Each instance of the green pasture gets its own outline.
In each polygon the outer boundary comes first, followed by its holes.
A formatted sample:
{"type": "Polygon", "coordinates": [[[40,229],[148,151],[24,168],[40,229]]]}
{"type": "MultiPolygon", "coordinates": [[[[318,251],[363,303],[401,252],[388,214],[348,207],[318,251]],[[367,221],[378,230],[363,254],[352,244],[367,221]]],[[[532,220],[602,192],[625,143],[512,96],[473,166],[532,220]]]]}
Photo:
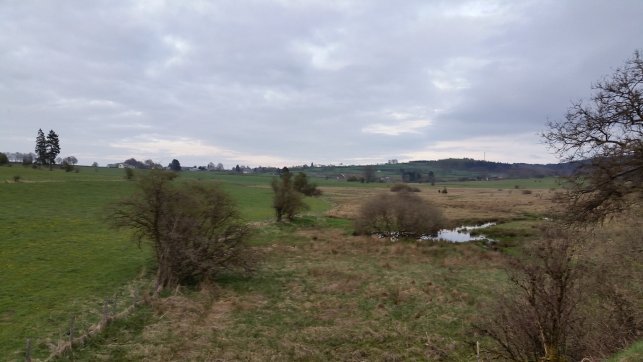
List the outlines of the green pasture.
{"type": "MultiPolygon", "coordinates": [[[[88,181],[66,182],[45,182],[0,184],[0,198],[3,206],[0,210],[0,354],[14,360],[16,350],[23,346],[26,338],[36,339],[47,336],[57,336],[69,322],[72,316],[87,308],[86,303],[96,302],[115,293],[117,289],[136,276],[149,261],[149,253],[145,250],[139,250],[126,234],[108,229],[102,219],[102,208],[110,201],[131,192],[133,185],[123,182],[95,182],[88,181]]],[[[35,344],[36,351],[44,351],[45,345],[35,344]]],[[[40,177],[36,171],[31,177],[36,178],[40,177]]],[[[3,176],[6,168],[1,168],[3,176]]]]}
{"type": "MultiPolygon", "coordinates": [[[[78,173],[59,170],[35,169],[15,165],[11,167],[0,167],[0,291],[0,356],[6,356],[10,359],[18,359],[27,338],[33,338],[35,356],[40,357],[47,353],[44,337],[59,338],[69,324],[72,316],[79,317],[78,325],[95,321],[81,321],[81,315],[98,311],[104,298],[112,296],[144,270],[151,270],[151,260],[148,248],[139,249],[127,232],[110,229],[104,218],[105,205],[134,192],[136,183],[124,180],[125,170],[117,169],[82,167],[78,173]],[[17,183],[13,180],[15,176],[20,176],[17,183]]],[[[218,182],[237,202],[243,217],[250,221],[270,220],[274,216],[271,206],[272,192],[269,186],[270,177],[215,177],[214,173],[194,173],[184,172],[178,180],[202,179],[206,182],[218,182]]],[[[321,213],[330,206],[323,198],[309,198],[310,213],[321,213]]]]}

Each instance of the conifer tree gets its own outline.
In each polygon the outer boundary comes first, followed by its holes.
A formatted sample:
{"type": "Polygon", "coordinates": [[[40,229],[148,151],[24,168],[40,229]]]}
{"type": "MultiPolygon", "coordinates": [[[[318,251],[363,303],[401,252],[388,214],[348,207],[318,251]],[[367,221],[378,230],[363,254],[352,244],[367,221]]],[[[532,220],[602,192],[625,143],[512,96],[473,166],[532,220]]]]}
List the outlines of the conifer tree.
{"type": "Polygon", "coordinates": [[[36,155],[36,164],[41,165],[47,165],[47,144],[44,133],[43,133],[42,129],[39,129],[37,134],[35,151],[36,155]]]}
{"type": "Polygon", "coordinates": [[[57,134],[52,130],[50,130],[47,136],[46,143],[46,158],[51,169],[56,163],[56,158],[60,152],[59,138],[57,134]]]}

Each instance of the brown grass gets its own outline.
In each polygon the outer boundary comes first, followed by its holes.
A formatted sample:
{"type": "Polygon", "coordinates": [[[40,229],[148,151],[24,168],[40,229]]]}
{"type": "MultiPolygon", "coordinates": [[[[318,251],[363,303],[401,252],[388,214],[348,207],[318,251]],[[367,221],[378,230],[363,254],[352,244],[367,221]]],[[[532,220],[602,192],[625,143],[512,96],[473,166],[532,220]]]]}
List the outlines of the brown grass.
{"type": "MultiPolygon", "coordinates": [[[[386,239],[347,236],[341,230],[309,228],[294,232],[301,242],[287,244],[276,242],[261,248],[267,259],[257,276],[249,280],[237,282],[220,282],[219,287],[207,286],[200,292],[181,291],[156,302],[154,322],[146,325],[140,336],[126,345],[126,359],[150,361],[193,360],[234,361],[298,360],[399,361],[412,359],[435,360],[463,360],[473,357],[467,321],[472,320],[480,295],[488,295],[501,274],[498,266],[502,257],[495,252],[483,250],[473,245],[444,246],[405,242],[393,243],[386,239]]],[[[103,346],[107,349],[117,346],[103,346]]]]}
{"type": "MultiPolygon", "coordinates": [[[[527,213],[544,214],[553,206],[552,201],[554,193],[546,190],[538,191],[531,194],[524,194],[520,192],[512,192],[512,190],[478,189],[450,188],[448,194],[440,194],[436,192],[422,192],[417,195],[433,203],[442,209],[447,219],[454,223],[473,220],[505,220],[519,217],[527,213]]],[[[362,189],[356,192],[354,188],[328,187],[324,189],[324,193],[334,204],[333,208],[328,212],[329,216],[352,218],[356,216],[363,199],[382,193],[382,189],[362,189]]]]}
{"type": "MultiPolygon", "coordinates": [[[[470,328],[479,307],[506,280],[501,268],[504,258],[501,254],[472,245],[433,244],[426,242],[392,242],[386,238],[347,235],[345,230],[307,226],[296,230],[282,230],[271,224],[260,224],[258,230],[266,229],[261,246],[254,249],[265,257],[257,274],[249,279],[221,279],[217,287],[207,286],[200,292],[182,291],[160,301],[154,307],[155,317],[135,339],[102,347],[101,353],[109,355],[111,349],[125,350],[125,359],[151,361],[190,360],[234,361],[298,360],[317,361],[338,360],[355,361],[450,360],[474,360],[475,337],[470,328]]],[[[525,195],[515,192],[481,189],[462,189],[452,188],[447,195],[428,192],[419,193],[421,197],[439,205],[452,222],[492,219],[512,219],[530,213],[545,212],[550,204],[549,193],[525,195]]],[[[381,193],[381,189],[325,188],[324,193],[334,204],[329,216],[352,217],[364,198],[381,193]]]]}

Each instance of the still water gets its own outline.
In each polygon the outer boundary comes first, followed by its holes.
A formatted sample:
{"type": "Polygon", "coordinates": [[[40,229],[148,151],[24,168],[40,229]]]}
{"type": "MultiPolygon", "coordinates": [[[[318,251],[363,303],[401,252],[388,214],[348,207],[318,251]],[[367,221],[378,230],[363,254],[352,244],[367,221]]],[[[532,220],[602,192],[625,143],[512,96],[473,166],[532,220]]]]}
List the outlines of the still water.
{"type": "Polygon", "coordinates": [[[465,225],[452,229],[443,229],[438,232],[436,236],[424,236],[420,239],[425,240],[440,240],[459,243],[460,242],[468,242],[478,240],[489,239],[483,235],[478,235],[472,236],[471,231],[488,227],[495,225],[497,223],[490,222],[480,225],[465,225]]]}

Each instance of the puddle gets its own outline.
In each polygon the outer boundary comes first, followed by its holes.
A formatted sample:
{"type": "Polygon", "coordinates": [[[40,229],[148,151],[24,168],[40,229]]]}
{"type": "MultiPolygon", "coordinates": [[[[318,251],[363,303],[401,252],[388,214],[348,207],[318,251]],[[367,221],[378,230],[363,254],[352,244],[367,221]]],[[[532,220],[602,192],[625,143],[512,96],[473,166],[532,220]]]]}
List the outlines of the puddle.
{"type": "Polygon", "coordinates": [[[495,225],[497,224],[493,222],[489,222],[481,225],[465,225],[452,229],[443,229],[438,232],[436,236],[425,236],[421,237],[421,240],[440,240],[457,243],[466,242],[489,239],[483,235],[478,235],[472,236],[471,231],[488,227],[495,225]]]}

